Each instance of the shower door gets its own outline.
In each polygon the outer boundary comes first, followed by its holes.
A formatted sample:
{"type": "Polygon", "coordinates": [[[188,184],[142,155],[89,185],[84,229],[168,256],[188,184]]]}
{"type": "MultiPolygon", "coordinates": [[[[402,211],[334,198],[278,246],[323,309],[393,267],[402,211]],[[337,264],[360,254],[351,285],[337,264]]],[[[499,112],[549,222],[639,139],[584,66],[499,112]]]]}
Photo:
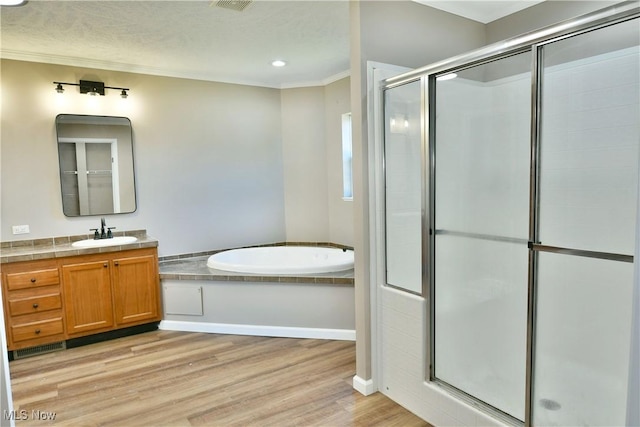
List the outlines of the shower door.
{"type": "Polygon", "coordinates": [[[385,213],[387,285],[417,293],[421,266],[428,305],[428,380],[457,397],[511,424],[530,426],[623,426],[637,404],[631,354],[634,258],[640,167],[640,8],[629,1],[554,27],[497,44],[388,80],[385,96],[385,213]],[[419,210],[417,194],[419,137],[412,124],[422,117],[422,201],[428,200],[421,228],[407,219],[419,210]],[[422,111],[416,106],[419,85],[422,111]],[[422,248],[416,243],[422,233],[422,248]],[[418,266],[418,254],[425,264],[418,266]]]}
{"type": "Polygon", "coordinates": [[[431,114],[434,161],[431,222],[434,233],[431,252],[432,320],[432,378],[475,398],[516,420],[524,421],[525,411],[529,216],[531,79],[531,53],[527,51],[440,76],[435,81],[435,105],[431,114]]]}
{"type": "Polygon", "coordinates": [[[634,253],[640,135],[640,86],[639,23],[636,19],[550,43],[539,48],[539,60],[542,64],[540,100],[541,112],[539,159],[538,229],[537,244],[532,245],[536,255],[536,313],[532,403],[532,425],[592,425],[625,426],[629,366],[634,253]]]}
{"type": "Polygon", "coordinates": [[[385,122],[384,154],[385,212],[385,233],[386,285],[418,294],[422,293],[422,196],[423,192],[422,181],[422,143],[421,114],[422,90],[421,81],[418,80],[386,91],[384,112],[385,122]]]}

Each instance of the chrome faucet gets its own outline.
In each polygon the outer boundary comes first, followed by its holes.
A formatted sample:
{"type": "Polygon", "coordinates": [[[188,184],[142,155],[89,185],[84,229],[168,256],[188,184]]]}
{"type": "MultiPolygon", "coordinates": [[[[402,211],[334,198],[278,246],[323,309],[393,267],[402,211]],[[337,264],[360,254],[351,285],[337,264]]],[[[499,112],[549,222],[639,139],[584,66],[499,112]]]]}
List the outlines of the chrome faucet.
{"type": "Polygon", "coordinates": [[[106,226],[106,221],[104,217],[102,217],[101,220],[101,224],[100,239],[104,239],[107,238],[107,235],[105,230],[106,226]]]}

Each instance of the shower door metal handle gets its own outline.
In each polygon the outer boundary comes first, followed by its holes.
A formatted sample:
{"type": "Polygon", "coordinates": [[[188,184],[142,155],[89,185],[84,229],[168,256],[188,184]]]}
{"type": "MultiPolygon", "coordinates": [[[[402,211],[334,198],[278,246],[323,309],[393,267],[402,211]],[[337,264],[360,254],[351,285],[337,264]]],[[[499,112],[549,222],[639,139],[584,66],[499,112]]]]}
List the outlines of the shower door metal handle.
{"type": "Polygon", "coordinates": [[[436,229],[435,234],[438,235],[447,235],[460,237],[464,237],[483,240],[504,242],[515,243],[528,244],[529,240],[525,238],[521,238],[488,234],[468,232],[461,231],[440,229],[436,229]]]}
{"type": "Polygon", "coordinates": [[[546,252],[569,255],[617,261],[633,263],[634,259],[634,255],[630,255],[584,250],[544,245],[537,243],[529,242],[529,248],[535,251],[546,252]]]}

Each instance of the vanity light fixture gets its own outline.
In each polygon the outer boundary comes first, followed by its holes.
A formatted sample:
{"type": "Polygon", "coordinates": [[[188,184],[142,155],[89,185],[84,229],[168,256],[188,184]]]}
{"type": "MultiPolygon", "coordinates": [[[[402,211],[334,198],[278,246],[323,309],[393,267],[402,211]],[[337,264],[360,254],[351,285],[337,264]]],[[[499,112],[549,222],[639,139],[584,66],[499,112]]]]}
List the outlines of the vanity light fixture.
{"type": "Polygon", "coordinates": [[[271,62],[271,65],[275,67],[282,67],[286,65],[286,62],[283,60],[275,60],[271,62]]]}
{"type": "Polygon", "coordinates": [[[105,86],[103,82],[99,82],[84,80],[80,80],[78,83],[53,82],[56,86],[56,92],[63,93],[64,91],[63,85],[74,86],[79,86],[80,93],[84,94],[86,93],[93,96],[97,95],[104,96],[105,94],[105,89],[115,89],[121,91],[120,96],[127,99],[128,95],[129,88],[115,87],[105,86]]]}

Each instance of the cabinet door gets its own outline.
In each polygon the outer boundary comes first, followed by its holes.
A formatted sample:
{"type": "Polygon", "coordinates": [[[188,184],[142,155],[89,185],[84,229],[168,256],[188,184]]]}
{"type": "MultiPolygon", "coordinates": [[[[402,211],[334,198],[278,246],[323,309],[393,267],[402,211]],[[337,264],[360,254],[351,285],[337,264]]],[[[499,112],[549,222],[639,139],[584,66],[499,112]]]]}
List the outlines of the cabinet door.
{"type": "Polygon", "coordinates": [[[115,314],[117,325],[126,325],[151,321],[160,319],[159,298],[159,284],[157,278],[157,261],[154,255],[139,256],[118,258],[114,259],[113,280],[115,314]]]}
{"type": "Polygon", "coordinates": [[[112,328],[114,322],[110,276],[110,265],[108,260],[62,265],[63,278],[63,291],[65,318],[68,334],[70,335],[112,328]]]}

